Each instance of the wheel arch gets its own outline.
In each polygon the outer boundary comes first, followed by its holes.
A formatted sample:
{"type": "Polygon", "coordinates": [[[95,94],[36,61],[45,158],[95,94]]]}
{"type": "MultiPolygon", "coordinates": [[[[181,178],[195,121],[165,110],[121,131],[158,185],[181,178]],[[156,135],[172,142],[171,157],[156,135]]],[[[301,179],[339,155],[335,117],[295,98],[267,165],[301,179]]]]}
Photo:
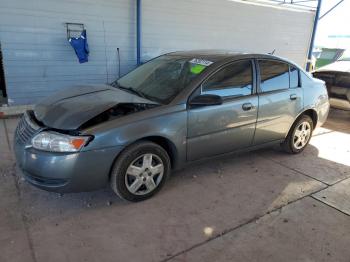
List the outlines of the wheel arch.
{"type": "Polygon", "coordinates": [[[290,126],[286,135],[284,136],[287,137],[289,133],[290,133],[293,126],[295,122],[299,120],[299,118],[303,116],[303,115],[307,115],[312,119],[313,123],[313,129],[315,129],[318,121],[318,115],[315,109],[309,108],[299,113],[290,126]]]}
{"type": "Polygon", "coordinates": [[[178,151],[174,143],[167,138],[162,136],[149,136],[141,138],[140,138],[130,143],[116,156],[110,169],[109,175],[109,179],[110,179],[113,168],[113,166],[115,162],[123,151],[125,150],[136,143],[143,141],[149,141],[154,143],[162,147],[168,154],[170,159],[171,166],[172,170],[177,165],[178,159],[178,151]]]}
{"type": "MultiPolygon", "coordinates": [[[[159,136],[155,135],[156,136],[148,136],[140,138],[128,144],[124,149],[124,150],[132,145],[141,141],[149,141],[154,143],[162,147],[168,154],[170,159],[171,167],[173,168],[176,166],[178,158],[178,151],[174,143],[169,139],[163,136],[159,136]]],[[[119,156],[115,157],[118,158],[118,157],[119,156]]]]}
{"type": "Polygon", "coordinates": [[[313,124],[313,129],[315,129],[317,125],[318,119],[318,115],[316,111],[317,110],[312,109],[308,109],[304,111],[297,117],[297,119],[295,121],[301,117],[302,115],[306,115],[310,116],[311,120],[312,118],[313,124]]]}
{"type": "Polygon", "coordinates": [[[178,152],[176,147],[174,143],[172,141],[165,137],[161,136],[148,136],[137,140],[136,142],[143,140],[145,140],[153,142],[157,144],[163,148],[168,154],[170,159],[172,169],[175,165],[176,165],[177,161],[178,152]]]}

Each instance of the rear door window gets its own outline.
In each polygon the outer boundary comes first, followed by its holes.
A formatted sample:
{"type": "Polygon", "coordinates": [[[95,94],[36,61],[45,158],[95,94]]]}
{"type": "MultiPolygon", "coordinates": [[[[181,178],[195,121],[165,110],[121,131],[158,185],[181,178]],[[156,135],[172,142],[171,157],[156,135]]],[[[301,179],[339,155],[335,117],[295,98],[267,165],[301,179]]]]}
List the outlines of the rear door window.
{"type": "Polygon", "coordinates": [[[259,60],[258,63],[259,63],[260,73],[260,88],[262,92],[269,92],[279,90],[288,89],[289,87],[289,65],[285,63],[279,61],[267,60],[259,60]]]}

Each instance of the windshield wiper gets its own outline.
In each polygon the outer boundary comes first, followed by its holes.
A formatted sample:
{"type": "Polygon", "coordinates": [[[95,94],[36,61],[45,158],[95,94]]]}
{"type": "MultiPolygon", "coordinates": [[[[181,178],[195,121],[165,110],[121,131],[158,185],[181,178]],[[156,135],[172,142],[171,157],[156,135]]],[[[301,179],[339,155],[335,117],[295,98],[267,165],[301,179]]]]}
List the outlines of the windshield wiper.
{"type": "Polygon", "coordinates": [[[141,92],[131,87],[126,87],[118,85],[117,88],[121,88],[120,89],[128,91],[137,95],[143,98],[147,99],[147,97],[141,92]]]}
{"type": "Polygon", "coordinates": [[[137,95],[138,96],[143,98],[157,103],[161,103],[161,101],[155,97],[148,95],[131,87],[128,87],[122,86],[117,82],[119,81],[115,81],[108,85],[114,86],[113,87],[121,89],[126,91],[137,95]]]}

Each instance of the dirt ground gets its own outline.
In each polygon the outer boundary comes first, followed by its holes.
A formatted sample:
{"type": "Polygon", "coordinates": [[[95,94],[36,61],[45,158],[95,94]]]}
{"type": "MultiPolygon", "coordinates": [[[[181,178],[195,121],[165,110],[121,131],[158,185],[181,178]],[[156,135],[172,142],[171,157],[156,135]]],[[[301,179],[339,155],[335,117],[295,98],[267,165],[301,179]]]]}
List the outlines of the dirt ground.
{"type": "Polygon", "coordinates": [[[150,200],[135,204],[121,201],[108,188],[96,192],[60,195],[39,190],[31,186],[21,178],[13,159],[11,147],[14,129],[18,120],[14,118],[0,121],[0,261],[123,261],[277,261],[350,261],[350,113],[332,110],[326,125],[315,132],[310,144],[301,155],[288,155],[275,148],[224,157],[191,166],[174,174],[160,193],[150,200]]]}

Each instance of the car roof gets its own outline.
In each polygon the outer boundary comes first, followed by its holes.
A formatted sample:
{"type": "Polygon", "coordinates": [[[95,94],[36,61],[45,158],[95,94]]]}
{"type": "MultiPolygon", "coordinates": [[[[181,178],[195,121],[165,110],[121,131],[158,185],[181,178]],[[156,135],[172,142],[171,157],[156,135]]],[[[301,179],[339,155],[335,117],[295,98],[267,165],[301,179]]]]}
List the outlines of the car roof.
{"type": "Polygon", "coordinates": [[[195,88],[197,88],[198,84],[209,75],[216,70],[228,63],[233,62],[237,60],[244,59],[265,59],[276,60],[293,65],[304,73],[307,77],[311,79],[313,77],[308,74],[299,66],[290,60],[273,55],[269,54],[255,53],[249,53],[239,52],[227,50],[193,50],[189,51],[181,51],[173,52],[165,54],[165,56],[173,56],[177,58],[201,59],[206,60],[213,62],[208,68],[212,68],[198,79],[191,84],[172,101],[173,104],[177,104],[186,103],[189,93],[192,93],[195,88]]]}
{"type": "Polygon", "coordinates": [[[214,62],[226,61],[231,59],[234,60],[244,58],[263,58],[276,59],[284,61],[289,62],[288,60],[281,58],[280,57],[268,54],[254,53],[247,53],[228,50],[192,50],[188,51],[180,51],[172,52],[165,55],[171,56],[175,56],[193,58],[203,59],[208,60],[214,62]]]}

